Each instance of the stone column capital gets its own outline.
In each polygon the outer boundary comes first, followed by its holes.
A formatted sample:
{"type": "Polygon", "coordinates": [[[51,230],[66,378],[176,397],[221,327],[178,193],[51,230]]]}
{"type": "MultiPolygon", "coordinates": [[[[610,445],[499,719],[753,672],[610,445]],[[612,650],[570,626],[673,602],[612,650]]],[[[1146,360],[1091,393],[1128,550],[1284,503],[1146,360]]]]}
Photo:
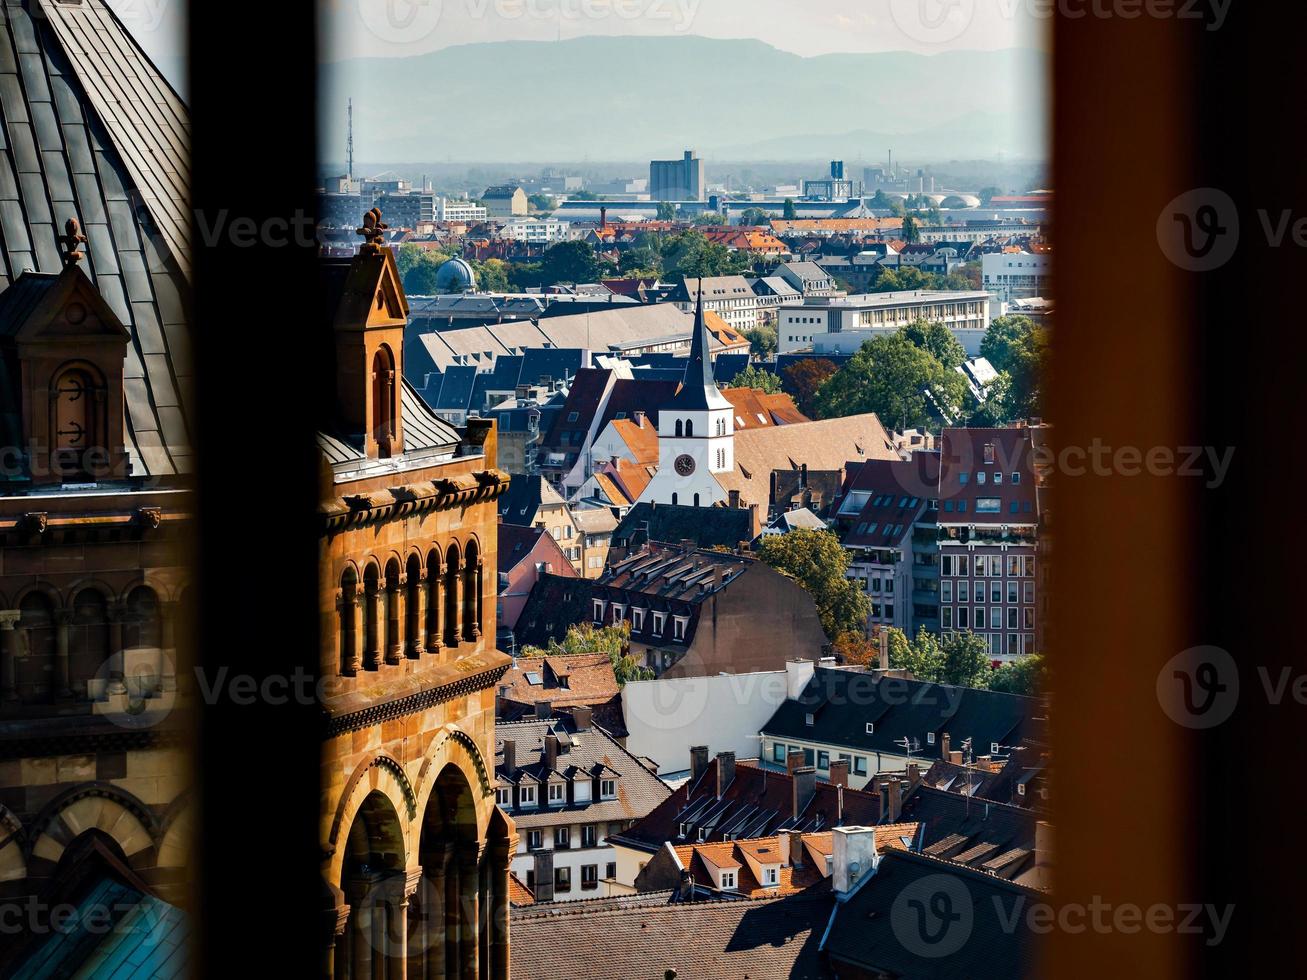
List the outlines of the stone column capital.
{"type": "Polygon", "coordinates": [[[22,613],[18,610],[0,610],[0,630],[10,631],[15,629],[18,622],[21,618],[22,613]]]}

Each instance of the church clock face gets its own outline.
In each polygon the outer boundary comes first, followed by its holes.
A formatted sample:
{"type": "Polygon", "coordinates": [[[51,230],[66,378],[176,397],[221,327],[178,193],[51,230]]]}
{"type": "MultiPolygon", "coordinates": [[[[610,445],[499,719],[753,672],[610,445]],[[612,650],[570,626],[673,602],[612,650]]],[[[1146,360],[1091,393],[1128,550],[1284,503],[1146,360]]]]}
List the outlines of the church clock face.
{"type": "Polygon", "coordinates": [[[677,473],[683,477],[688,477],[694,473],[696,466],[694,458],[687,454],[682,454],[675,459],[674,463],[674,467],[677,473]]]}

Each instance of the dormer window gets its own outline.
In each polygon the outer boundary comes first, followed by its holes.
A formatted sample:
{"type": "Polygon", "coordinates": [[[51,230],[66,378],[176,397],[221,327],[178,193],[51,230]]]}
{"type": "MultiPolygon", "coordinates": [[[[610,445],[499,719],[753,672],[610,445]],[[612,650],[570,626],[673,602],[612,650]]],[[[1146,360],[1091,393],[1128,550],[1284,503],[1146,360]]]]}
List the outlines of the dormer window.
{"type": "Polygon", "coordinates": [[[593,788],[589,778],[581,778],[573,781],[573,797],[575,803],[587,803],[591,801],[593,788]]]}
{"type": "Polygon", "coordinates": [[[501,807],[506,807],[511,804],[512,792],[510,787],[500,787],[496,789],[496,804],[501,807]]]}
{"type": "Polygon", "coordinates": [[[519,806],[523,808],[534,807],[537,805],[537,787],[534,785],[524,785],[520,787],[519,797],[520,799],[519,806]]]}
{"type": "Polygon", "coordinates": [[[660,636],[663,634],[665,623],[665,614],[657,612],[653,613],[653,631],[655,635],[660,636]]]}
{"type": "Polygon", "coordinates": [[[605,604],[603,600],[597,599],[593,601],[594,612],[593,621],[595,625],[602,625],[604,620],[604,612],[605,604]]]}
{"type": "Polygon", "coordinates": [[[632,630],[638,632],[643,630],[645,611],[637,608],[632,610],[632,630]]]}
{"type": "Polygon", "coordinates": [[[673,632],[674,640],[683,642],[686,637],[686,632],[688,625],[688,617],[680,616],[674,617],[674,630],[673,632]]]}
{"type": "Polygon", "coordinates": [[[737,888],[737,872],[734,870],[722,870],[719,877],[720,887],[723,890],[733,890],[737,888]]]}
{"type": "Polygon", "coordinates": [[[561,782],[550,782],[548,785],[548,802],[550,806],[562,806],[566,801],[566,786],[561,782]]]}
{"type": "Polygon", "coordinates": [[[813,713],[805,713],[805,725],[811,728],[814,724],[815,720],[813,713]]]}
{"type": "Polygon", "coordinates": [[[779,885],[779,869],[774,867],[766,867],[763,872],[763,885],[766,887],[775,887],[779,885]]]}
{"type": "Polygon", "coordinates": [[[684,838],[690,833],[690,825],[687,823],[681,823],[679,826],[679,837],[684,838]]]}
{"type": "Polygon", "coordinates": [[[874,734],[875,730],[874,723],[869,722],[865,724],[865,733],[869,735],[874,734]]]}
{"type": "Polygon", "coordinates": [[[616,787],[616,780],[612,779],[603,779],[600,783],[602,800],[611,800],[616,799],[617,794],[616,787]]]}
{"type": "Polygon", "coordinates": [[[699,828],[697,838],[700,843],[706,842],[709,832],[707,828],[699,828]]]}

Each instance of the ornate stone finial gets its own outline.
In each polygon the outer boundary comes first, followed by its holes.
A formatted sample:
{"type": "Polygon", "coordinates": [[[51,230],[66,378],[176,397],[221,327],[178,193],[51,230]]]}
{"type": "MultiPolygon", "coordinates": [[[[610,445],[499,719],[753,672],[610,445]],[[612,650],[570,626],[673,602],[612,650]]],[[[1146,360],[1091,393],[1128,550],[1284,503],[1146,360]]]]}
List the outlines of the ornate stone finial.
{"type": "Polygon", "coordinates": [[[74,265],[81,261],[84,255],[80,249],[80,245],[87,242],[87,237],[80,232],[80,225],[76,218],[69,218],[65,225],[65,235],[58,238],[58,242],[64,249],[63,261],[66,266],[74,265]]]}
{"type": "Polygon", "coordinates": [[[362,228],[357,229],[357,233],[364,238],[364,243],[360,249],[360,253],[375,253],[383,244],[388,225],[382,222],[380,208],[375,207],[364,215],[362,228]]]}

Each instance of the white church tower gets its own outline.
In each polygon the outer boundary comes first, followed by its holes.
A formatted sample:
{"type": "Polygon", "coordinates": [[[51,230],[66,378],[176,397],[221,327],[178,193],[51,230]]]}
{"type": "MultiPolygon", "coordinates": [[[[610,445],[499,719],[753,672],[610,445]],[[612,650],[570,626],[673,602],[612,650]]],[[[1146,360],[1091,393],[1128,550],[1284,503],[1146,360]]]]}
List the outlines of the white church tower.
{"type": "Polygon", "coordinates": [[[670,402],[660,407],[658,427],[659,441],[659,468],[639,499],[658,503],[708,507],[728,498],[714,474],[734,471],[734,407],[722,394],[714,381],[710,350],[710,336],[706,325],[700,288],[689,362],[682,386],[670,402]]]}

